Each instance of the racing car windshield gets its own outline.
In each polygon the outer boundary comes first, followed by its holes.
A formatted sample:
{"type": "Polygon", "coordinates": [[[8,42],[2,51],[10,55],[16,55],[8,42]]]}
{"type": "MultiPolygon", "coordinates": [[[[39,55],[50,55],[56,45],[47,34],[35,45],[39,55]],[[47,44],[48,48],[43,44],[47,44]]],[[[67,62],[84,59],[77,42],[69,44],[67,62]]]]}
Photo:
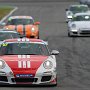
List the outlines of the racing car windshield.
{"type": "Polygon", "coordinates": [[[29,43],[10,43],[6,44],[8,43],[3,43],[0,48],[0,54],[3,55],[44,55],[48,56],[49,54],[49,52],[47,46],[43,44],[29,43]]]}
{"type": "Polygon", "coordinates": [[[0,41],[2,41],[6,39],[20,38],[19,37],[21,36],[17,33],[12,33],[6,32],[8,33],[2,32],[0,32],[0,41]]]}
{"type": "Polygon", "coordinates": [[[76,21],[90,21],[90,15],[80,15],[75,17],[71,20],[76,21]]]}
{"type": "Polygon", "coordinates": [[[7,25],[23,25],[34,24],[34,23],[33,19],[11,19],[10,21],[9,19],[7,25]]]}
{"type": "Polygon", "coordinates": [[[89,10],[88,7],[84,6],[76,6],[78,7],[74,6],[72,7],[70,7],[70,11],[72,11],[75,15],[75,13],[84,12],[88,11],[89,10]]]}

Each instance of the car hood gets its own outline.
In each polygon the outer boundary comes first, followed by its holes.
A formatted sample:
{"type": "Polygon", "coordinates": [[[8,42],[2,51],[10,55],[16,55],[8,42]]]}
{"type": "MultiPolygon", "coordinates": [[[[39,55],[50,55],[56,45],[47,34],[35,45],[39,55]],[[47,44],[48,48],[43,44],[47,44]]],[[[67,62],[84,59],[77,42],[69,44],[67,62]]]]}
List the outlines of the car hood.
{"type": "Polygon", "coordinates": [[[50,56],[33,55],[3,55],[5,56],[0,56],[0,59],[4,60],[8,66],[9,66],[15,75],[18,74],[31,74],[35,75],[35,74],[37,70],[45,60],[48,60],[46,59],[50,56]]]}
{"type": "Polygon", "coordinates": [[[75,24],[77,29],[83,28],[90,29],[90,21],[77,21],[79,22],[74,22],[70,25],[75,24]]]}

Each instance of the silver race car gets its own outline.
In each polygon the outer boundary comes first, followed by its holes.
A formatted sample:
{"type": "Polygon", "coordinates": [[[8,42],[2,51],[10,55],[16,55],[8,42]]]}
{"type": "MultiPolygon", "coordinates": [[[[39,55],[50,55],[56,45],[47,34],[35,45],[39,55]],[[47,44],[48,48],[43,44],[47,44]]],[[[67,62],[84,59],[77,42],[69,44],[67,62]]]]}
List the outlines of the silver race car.
{"type": "Polygon", "coordinates": [[[88,12],[89,11],[89,7],[86,5],[72,5],[68,8],[70,9],[66,9],[66,22],[67,22],[72,19],[74,14],[79,13],[88,12]]]}
{"type": "Polygon", "coordinates": [[[68,36],[90,36],[90,13],[78,13],[76,14],[75,14],[72,20],[68,22],[68,36]]]}

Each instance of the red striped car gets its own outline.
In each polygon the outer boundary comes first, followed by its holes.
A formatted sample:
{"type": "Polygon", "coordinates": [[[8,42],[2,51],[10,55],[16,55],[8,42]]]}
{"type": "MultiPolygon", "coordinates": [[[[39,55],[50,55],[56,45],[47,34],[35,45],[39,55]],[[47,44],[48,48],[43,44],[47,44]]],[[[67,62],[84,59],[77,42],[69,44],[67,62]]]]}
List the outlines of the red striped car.
{"type": "Polygon", "coordinates": [[[48,45],[45,41],[38,39],[32,39],[24,38],[20,39],[20,38],[18,39],[12,39],[6,40],[1,44],[0,49],[0,83],[3,84],[27,84],[32,85],[30,84],[37,85],[57,85],[57,81],[56,78],[57,80],[56,71],[56,61],[55,54],[56,56],[59,52],[55,50],[54,49],[51,53],[49,50],[47,45],[48,45]]]}

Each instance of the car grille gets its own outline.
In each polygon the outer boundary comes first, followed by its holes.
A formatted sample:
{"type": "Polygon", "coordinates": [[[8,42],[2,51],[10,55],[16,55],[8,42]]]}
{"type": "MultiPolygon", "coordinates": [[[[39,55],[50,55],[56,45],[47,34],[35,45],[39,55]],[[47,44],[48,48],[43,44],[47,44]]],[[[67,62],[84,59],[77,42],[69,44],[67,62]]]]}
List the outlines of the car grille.
{"type": "Polygon", "coordinates": [[[77,32],[73,32],[73,34],[77,34],[77,32]]]}
{"type": "Polygon", "coordinates": [[[3,81],[8,82],[8,80],[6,76],[0,76],[0,81],[3,81]]]}
{"type": "Polygon", "coordinates": [[[51,75],[49,76],[42,76],[41,82],[50,81],[52,76],[51,75]]]}
{"type": "Polygon", "coordinates": [[[37,82],[37,78],[12,78],[12,82],[37,82]]]}
{"type": "Polygon", "coordinates": [[[80,35],[81,34],[90,34],[90,30],[85,30],[81,31],[80,35]]]}

